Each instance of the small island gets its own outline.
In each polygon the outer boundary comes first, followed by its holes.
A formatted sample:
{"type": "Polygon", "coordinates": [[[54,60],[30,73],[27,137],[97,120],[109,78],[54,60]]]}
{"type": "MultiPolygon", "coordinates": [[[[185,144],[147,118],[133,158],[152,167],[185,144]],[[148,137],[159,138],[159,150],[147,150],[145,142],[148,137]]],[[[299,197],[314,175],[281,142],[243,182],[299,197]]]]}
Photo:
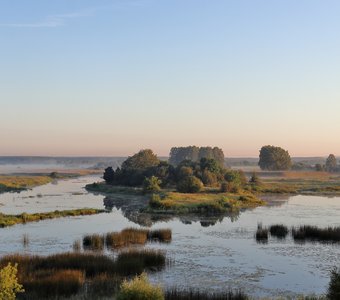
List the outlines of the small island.
{"type": "Polygon", "coordinates": [[[246,208],[252,208],[266,203],[256,195],[260,183],[255,174],[249,180],[242,171],[225,168],[223,151],[218,148],[190,146],[186,147],[172,148],[169,162],[160,160],[150,149],[142,150],[125,160],[120,168],[115,170],[111,167],[106,168],[103,176],[104,182],[90,184],[86,186],[86,190],[108,194],[114,194],[119,193],[143,195],[149,199],[148,206],[143,209],[145,212],[174,214],[193,213],[213,214],[230,212],[246,208]]]}

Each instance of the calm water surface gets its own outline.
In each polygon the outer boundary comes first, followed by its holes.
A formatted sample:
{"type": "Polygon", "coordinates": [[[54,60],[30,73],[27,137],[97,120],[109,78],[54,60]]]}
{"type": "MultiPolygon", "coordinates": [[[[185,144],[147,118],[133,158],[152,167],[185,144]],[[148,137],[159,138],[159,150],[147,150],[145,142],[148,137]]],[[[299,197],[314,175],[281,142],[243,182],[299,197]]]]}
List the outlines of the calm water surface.
{"type": "Polygon", "coordinates": [[[73,242],[88,233],[105,233],[111,231],[118,231],[126,227],[145,225],[150,225],[154,228],[171,228],[173,232],[173,242],[165,245],[154,243],[146,247],[164,249],[173,262],[172,266],[161,272],[150,274],[151,281],[160,283],[164,286],[197,287],[202,289],[219,290],[230,287],[239,288],[254,296],[295,296],[301,293],[309,294],[313,293],[320,294],[325,292],[329,279],[329,271],[333,266],[340,265],[340,244],[330,244],[314,243],[296,244],[290,237],[285,240],[269,239],[268,244],[259,244],[253,239],[257,225],[260,221],[264,226],[280,223],[290,226],[304,224],[323,226],[340,226],[340,197],[333,198],[310,196],[298,196],[270,199],[268,206],[244,211],[233,217],[203,218],[188,216],[155,221],[151,216],[137,214],[140,198],[121,196],[114,199],[88,193],[83,188],[86,184],[101,180],[97,175],[67,180],[63,180],[20,193],[6,193],[0,195],[0,211],[9,214],[28,212],[37,212],[88,207],[101,208],[109,202],[113,206],[111,212],[98,215],[48,220],[0,229],[0,255],[16,252],[26,253],[43,254],[71,251],[73,242]],[[24,233],[29,236],[29,245],[24,247],[22,241],[24,233]]]}

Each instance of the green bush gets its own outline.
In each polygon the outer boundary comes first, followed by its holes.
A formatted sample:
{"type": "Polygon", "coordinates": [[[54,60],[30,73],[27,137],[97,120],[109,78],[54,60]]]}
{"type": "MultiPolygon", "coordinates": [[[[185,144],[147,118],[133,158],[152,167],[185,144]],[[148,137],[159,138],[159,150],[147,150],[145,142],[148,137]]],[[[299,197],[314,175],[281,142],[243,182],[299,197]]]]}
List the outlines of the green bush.
{"type": "Polygon", "coordinates": [[[16,299],[16,294],[24,292],[23,286],[22,285],[18,283],[17,274],[17,264],[16,264],[12,266],[9,262],[8,265],[2,269],[0,271],[0,299],[3,300],[12,300],[16,299]]]}
{"type": "Polygon", "coordinates": [[[186,193],[196,193],[201,191],[203,187],[203,182],[202,184],[201,180],[194,176],[187,176],[179,181],[177,185],[177,189],[179,192],[186,193]]]}
{"type": "Polygon", "coordinates": [[[162,182],[157,176],[146,177],[143,183],[143,193],[151,193],[158,192],[161,190],[160,186],[162,183],[162,182]]]}
{"type": "Polygon", "coordinates": [[[145,273],[143,273],[139,276],[137,276],[130,282],[125,280],[121,285],[121,288],[117,298],[117,300],[164,300],[163,292],[160,286],[155,286],[151,285],[145,273]]]}

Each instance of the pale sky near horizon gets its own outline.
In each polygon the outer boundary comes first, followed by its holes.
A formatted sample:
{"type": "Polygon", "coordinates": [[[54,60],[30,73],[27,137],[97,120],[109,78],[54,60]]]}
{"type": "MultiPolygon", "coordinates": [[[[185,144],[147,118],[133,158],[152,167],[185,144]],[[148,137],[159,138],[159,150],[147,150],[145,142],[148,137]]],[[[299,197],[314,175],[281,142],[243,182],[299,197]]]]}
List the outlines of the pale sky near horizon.
{"type": "Polygon", "coordinates": [[[330,152],[340,156],[340,0],[136,0],[38,0],[0,0],[0,155],[92,155],[99,156],[130,155],[141,149],[151,148],[159,155],[168,155],[171,146],[208,145],[221,147],[227,157],[258,156],[260,147],[268,144],[284,147],[293,156],[327,156],[330,152]]]}

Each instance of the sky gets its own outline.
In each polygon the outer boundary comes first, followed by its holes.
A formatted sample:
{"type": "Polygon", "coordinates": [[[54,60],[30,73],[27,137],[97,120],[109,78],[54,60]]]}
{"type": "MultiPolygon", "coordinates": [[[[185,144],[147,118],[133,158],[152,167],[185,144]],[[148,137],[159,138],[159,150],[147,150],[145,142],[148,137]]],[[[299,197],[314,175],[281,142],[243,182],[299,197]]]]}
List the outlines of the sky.
{"type": "Polygon", "coordinates": [[[131,155],[141,149],[152,148],[159,156],[168,155],[171,146],[219,146],[227,157],[257,157],[262,145],[282,146],[293,156],[327,156],[330,152],[340,156],[340,1],[335,0],[87,0],[0,0],[0,155],[101,156],[131,155]]]}

